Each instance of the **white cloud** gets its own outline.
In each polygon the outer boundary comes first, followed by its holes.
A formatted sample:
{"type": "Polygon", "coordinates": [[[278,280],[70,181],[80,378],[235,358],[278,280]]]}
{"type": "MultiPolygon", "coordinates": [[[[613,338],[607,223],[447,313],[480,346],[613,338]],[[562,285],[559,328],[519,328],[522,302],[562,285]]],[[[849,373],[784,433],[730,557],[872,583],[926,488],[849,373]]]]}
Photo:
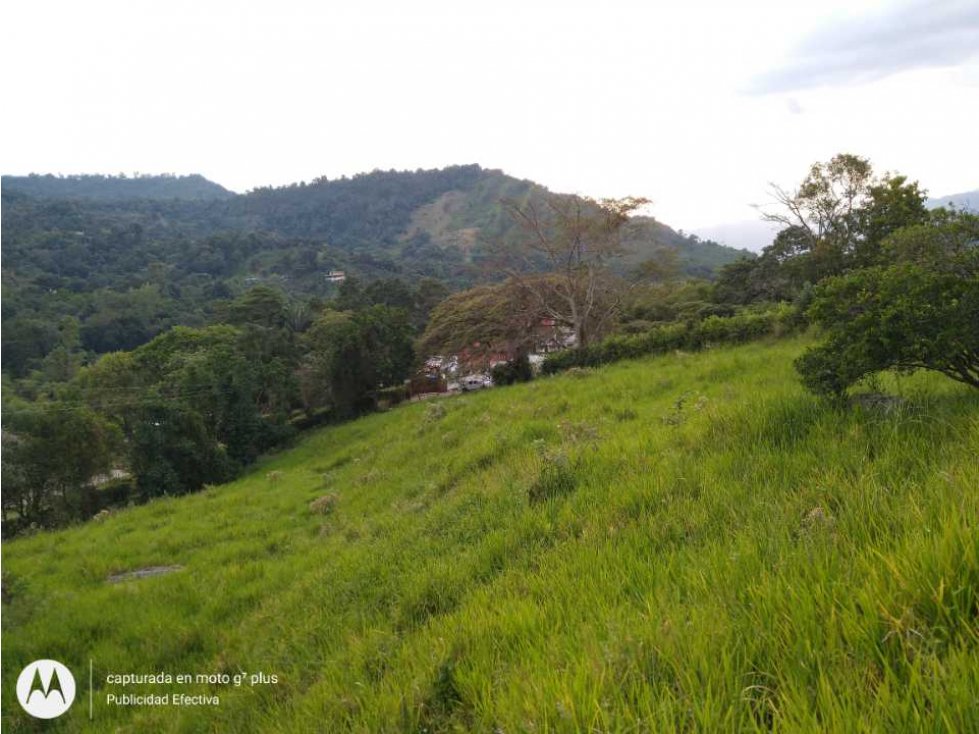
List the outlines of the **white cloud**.
{"type": "Polygon", "coordinates": [[[979,5],[973,0],[913,0],[844,19],[825,22],[805,37],[782,66],[767,70],[754,78],[748,86],[748,91],[755,93],[785,92],[819,86],[869,82],[906,70],[938,66],[951,66],[979,55],[979,5]]]}

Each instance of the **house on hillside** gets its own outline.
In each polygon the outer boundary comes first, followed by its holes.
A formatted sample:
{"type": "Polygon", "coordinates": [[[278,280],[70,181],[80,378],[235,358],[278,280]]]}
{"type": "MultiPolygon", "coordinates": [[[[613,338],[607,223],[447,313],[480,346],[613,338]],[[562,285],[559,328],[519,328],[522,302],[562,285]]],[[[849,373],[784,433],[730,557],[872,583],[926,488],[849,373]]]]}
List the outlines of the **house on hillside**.
{"type": "Polygon", "coordinates": [[[542,318],[535,329],[534,340],[534,348],[530,353],[542,355],[564,350],[575,346],[576,338],[573,330],[568,327],[558,324],[556,320],[551,318],[542,318]]]}
{"type": "MultiPolygon", "coordinates": [[[[526,354],[534,371],[538,370],[548,354],[560,351],[574,346],[576,341],[573,331],[569,328],[559,324],[553,319],[541,319],[519,344],[501,346],[477,341],[453,355],[431,355],[425,362],[423,372],[430,376],[428,384],[434,386],[434,375],[439,374],[444,378],[448,392],[465,391],[493,386],[489,375],[495,366],[514,361],[522,353],[526,354]]],[[[427,383],[423,381],[416,381],[417,377],[412,380],[412,392],[415,393],[427,383]]]]}

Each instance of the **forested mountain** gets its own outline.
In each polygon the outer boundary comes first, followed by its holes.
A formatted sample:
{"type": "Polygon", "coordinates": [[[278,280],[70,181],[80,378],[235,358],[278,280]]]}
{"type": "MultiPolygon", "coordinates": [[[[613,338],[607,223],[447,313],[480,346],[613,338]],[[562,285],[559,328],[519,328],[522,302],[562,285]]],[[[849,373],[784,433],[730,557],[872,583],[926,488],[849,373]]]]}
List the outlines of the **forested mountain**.
{"type": "MultiPolygon", "coordinates": [[[[415,172],[380,171],[331,181],[326,179],[235,195],[200,176],[115,177],[34,175],[2,178],[3,310],[3,366],[20,375],[40,366],[41,360],[66,339],[73,343],[68,347],[96,353],[133,348],[175,324],[200,325],[210,322],[215,304],[261,282],[281,289],[290,299],[329,298],[337,288],[325,276],[337,269],[359,279],[398,278],[410,284],[425,276],[438,278],[453,288],[500,279],[500,273],[486,261],[488,243],[513,235],[513,224],[500,206],[501,199],[524,200],[547,192],[541,186],[474,165],[415,172]]],[[[637,218],[630,243],[629,267],[664,249],[675,248],[679,268],[690,275],[709,276],[715,269],[738,258],[743,252],[680,235],[652,218],[637,218]]]]}
{"type": "Polygon", "coordinates": [[[32,174],[28,176],[2,176],[2,184],[4,192],[14,190],[34,196],[48,198],[88,199],[114,201],[149,198],[158,199],[204,200],[227,199],[234,197],[234,193],[198,174],[180,176],[171,174],[157,175],[112,176],[98,175],[76,175],[62,176],[32,174]]]}
{"type": "Polygon", "coordinates": [[[932,198],[928,200],[927,205],[930,208],[946,207],[953,206],[959,209],[974,211],[979,211],[979,189],[958,193],[936,198],[932,198]]]}

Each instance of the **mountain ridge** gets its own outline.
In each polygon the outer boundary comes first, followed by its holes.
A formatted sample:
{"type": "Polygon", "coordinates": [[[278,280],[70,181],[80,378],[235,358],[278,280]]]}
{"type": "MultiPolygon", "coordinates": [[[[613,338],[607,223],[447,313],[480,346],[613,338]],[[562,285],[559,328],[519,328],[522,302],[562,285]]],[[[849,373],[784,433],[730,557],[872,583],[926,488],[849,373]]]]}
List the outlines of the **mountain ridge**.
{"type": "MultiPolygon", "coordinates": [[[[421,171],[376,171],[353,177],[255,189],[245,194],[233,194],[201,177],[2,177],[3,367],[20,376],[38,367],[59,344],[78,342],[92,354],[133,349],[175,325],[201,326],[212,321],[219,304],[257,285],[271,285],[293,303],[328,300],[337,294],[336,270],[362,281],[398,279],[412,289],[426,278],[438,278],[450,291],[502,279],[503,273],[491,265],[491,241],[520,234],[499,203],[501,199],[523,200],[548,193],[542,186],[475,165],[421,171]]],[[[620,270],[625,275],[645,259],[661,255],[664,248],[676,248],[676,262],[682,275],[709,277],[721,266],[747,254],[680,234],[656,220],[637,217],[620,270]]]]}
{"type": "MultiPolygon", "coordinates": [[[[199,227],[181,227],[188,236],[208,236],[221,231],[270,232],[289,238],[319,239],[332,248],[350,252],[373,248],[392,260],[385,269],[441,276],[445,273],[425,272],[425,258],[456,257],[456,270],[464,271],[479,258],[480,243],[504,236],[515,227],[499,206],[500,199],[524,200],[552,193],[532,181],[512,177],[499,170],[469,164],[438,169],[407,171],[379,170],[331,180],[325,177],[278,187],[259,187],[238,195],[199,175],[123,177],[92,175],[57,177],[50,174],[2,177],[5,204],[14,206],[22,194],[41,201],[68,200],[83,208],[124,207],[129,215],[143,217],[149,202],[166,202],[175,207],[163,215],[177,230],[189,220],[197,221],[206,213],[207,223],[199,227]]],[[[681,268],[690,275],[709,277],[717,267],[749,254],[681,233],[651,217],[634,217],[640,231],[629,239],[631,265],[666,247],[676,248],[681,268]]],[[[460,280],[480,280],[479,274],[454,273],[460,280]]],[[[150,225],[160,224],[159,215],[150,225]]]]}
{"type": "Polygon", "coordinates": [[[6,194],[11,189],[21,193],[48,199],[85,199],[101,201],[122,201],[141,199],[222,200],[234,197],[235,193],[199,174],[180,175],[172,174],[135,174],[131,176],[122,175],[84,174],[61,175],[32,173],[25,176],[3,175],[1,184],[6,194]]]}
{"type": "Polygon", "coordinates": [[[940,197],[933,198],[929,198],[926,204],[929,208],[947,207],[953,205],[960,209],[965,209],[974,211],[979,210],[979,189],[969,191],[956,193],[940,197]]]}

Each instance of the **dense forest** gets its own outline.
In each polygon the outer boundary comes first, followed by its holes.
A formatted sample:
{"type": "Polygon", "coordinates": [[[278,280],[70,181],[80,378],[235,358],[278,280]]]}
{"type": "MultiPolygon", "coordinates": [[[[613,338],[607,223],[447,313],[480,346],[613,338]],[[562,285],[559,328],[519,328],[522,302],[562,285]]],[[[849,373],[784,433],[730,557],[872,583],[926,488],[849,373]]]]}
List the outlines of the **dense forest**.
{"type": "Polygon", "coordinates": [[[120,174],[116,176],[104,175],[76,175],[62,176],[33,174],[26,176],[3,176],[3,187],[41,198],[58,199],[65,198],[76,199],[80,198],[103,201],[129,201],[142,199],[215,200],[233,199],[234,193],[198,174],[180,176],[172,174],[152,175],[137,174],[130,176],[120,174]]]}
{"type": "MultiPolygon", "coordinates": [[[[507,236],[512,226],[498,206],[502,198],[525,199],[544,191],[536,185],[472,165],[430,171],[378,172],[331,181],[325,179],[279,188],[262,188],[237,197],[200,177],[6,176],[2,178],[3,302],[3,368],[19,378],[36,369],[61,342],[64,329],[77,330],[81,351],[94,354],[134,348],[174,325],[198,326],[213,322],[215,305],[259,283],[274,286],[294,301],[334,297],[337,287],[325,277],[336,269],[365,281],[398,278],[412,285],[425,276],[441,279],[450,289],[501,279],[485,258],[487,243],[507,236]]],[[[743,253],[681,235],[650,219],[645,218],[631,245],[636,263],[651,251],[674,247],[684,272],[704,276],[743,253]]]]}

